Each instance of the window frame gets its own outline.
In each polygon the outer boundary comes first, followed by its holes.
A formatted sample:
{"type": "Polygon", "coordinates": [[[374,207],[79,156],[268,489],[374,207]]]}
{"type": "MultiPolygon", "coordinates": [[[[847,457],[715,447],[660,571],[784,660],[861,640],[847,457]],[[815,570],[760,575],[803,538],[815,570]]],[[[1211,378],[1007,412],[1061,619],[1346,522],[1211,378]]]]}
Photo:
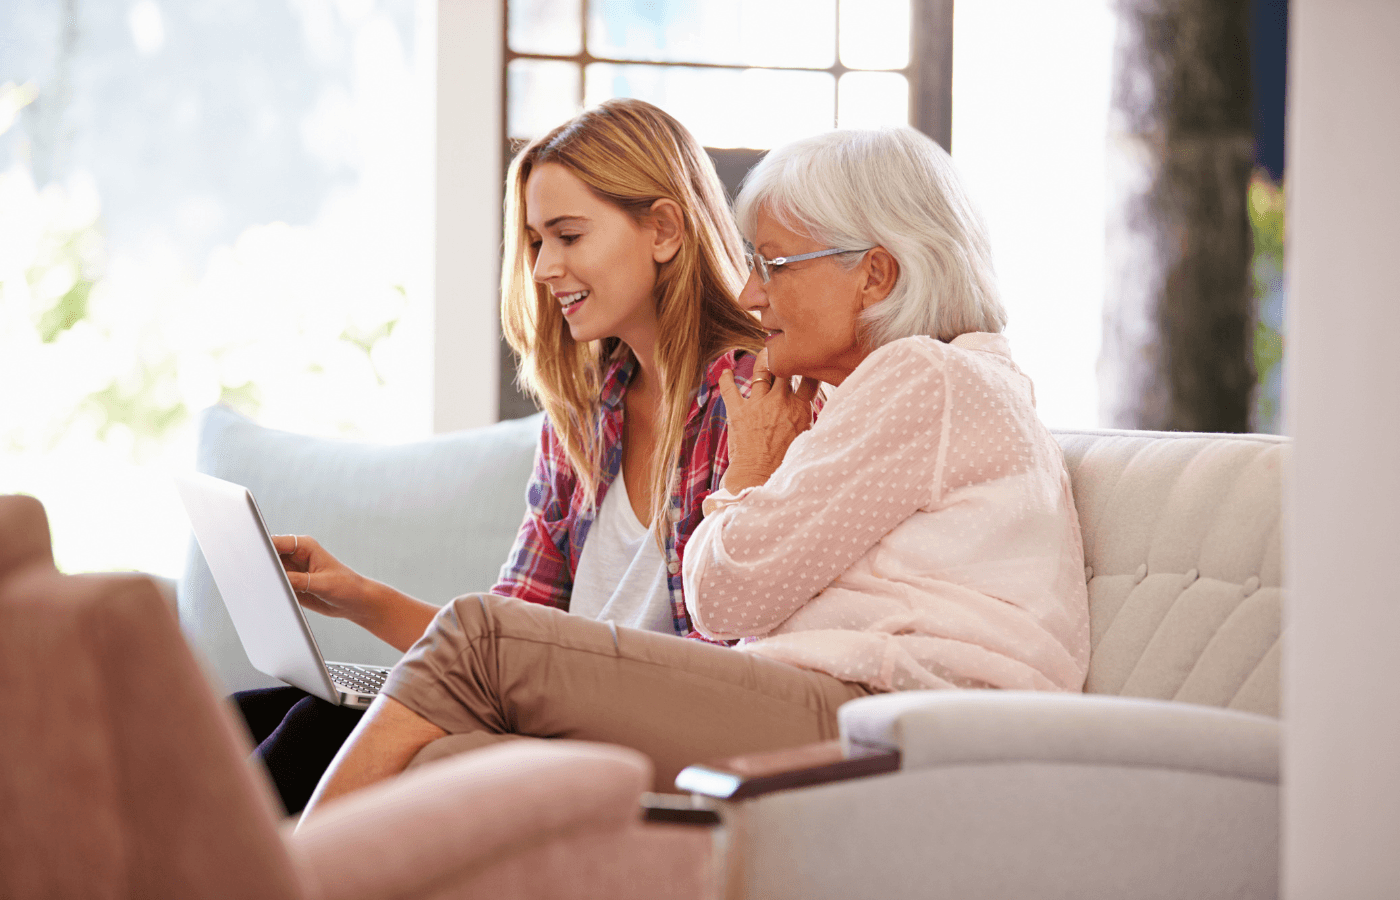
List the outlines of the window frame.
{"type": "MultiPolygon", "coordinates": [[[[580,108],[585,104],[586,70],[590,64],[639,65],[667,68],[742,70],[757,69],[831,74],[837,86],[841,77],[850,72],[878,72],[904,75],[909,86],[908,120],[910,125],[930,136],[951,153],[951,85],[953,0],[911,0],[910,47],[909,59],[904,67],[895,69],[866,69],[846,67],[840,60],[840,4],[856,0],[835,0],[835,61],[829,67],[741,65],[685,61],[654,61],[595,56],[588,50],[588,23],[591,0],[579,0],[581,50],[575,54],[553,54],[514,51],[509,43],[509,17],[511,0],[501,0],[501,132],[508,146],[511,140],[508,125],[509,94],[508,75],[510,64],[517,59],[566,62],[576,65],[580,72],[577,102],[580,108]]],[[[747,150],[762,153],[771,148],[710,148],[706,150],[747,150]]],[[[832,106],[839,116],[838,103],[832,106]]]]}

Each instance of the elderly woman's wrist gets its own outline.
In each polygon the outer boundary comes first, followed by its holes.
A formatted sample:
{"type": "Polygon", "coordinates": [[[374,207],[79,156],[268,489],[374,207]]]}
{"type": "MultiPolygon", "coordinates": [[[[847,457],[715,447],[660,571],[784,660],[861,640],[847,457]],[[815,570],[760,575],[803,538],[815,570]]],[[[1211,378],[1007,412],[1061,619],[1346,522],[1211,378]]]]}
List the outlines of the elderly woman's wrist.
{"type": "Polygon", "coordinates": [[[748,488],[760,486],[765,484],[772,471],[757,466],[731,465],[727,471],[722,481],[723,487],[730,493],[736,495],[748,488]]]}

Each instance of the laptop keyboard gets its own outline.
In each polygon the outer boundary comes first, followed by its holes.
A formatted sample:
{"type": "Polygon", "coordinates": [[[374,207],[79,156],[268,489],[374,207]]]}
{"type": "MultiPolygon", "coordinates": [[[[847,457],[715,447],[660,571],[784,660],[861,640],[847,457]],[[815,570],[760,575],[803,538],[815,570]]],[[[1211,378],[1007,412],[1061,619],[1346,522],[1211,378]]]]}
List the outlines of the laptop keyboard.
{"type": "Polygon", "coordinates": [[[344,664],[328,663],[327,668],[332,679],[338,686],[364,694],[375,694],[379,692],[390,671],[384,668],[375,668],[344,664]]]}

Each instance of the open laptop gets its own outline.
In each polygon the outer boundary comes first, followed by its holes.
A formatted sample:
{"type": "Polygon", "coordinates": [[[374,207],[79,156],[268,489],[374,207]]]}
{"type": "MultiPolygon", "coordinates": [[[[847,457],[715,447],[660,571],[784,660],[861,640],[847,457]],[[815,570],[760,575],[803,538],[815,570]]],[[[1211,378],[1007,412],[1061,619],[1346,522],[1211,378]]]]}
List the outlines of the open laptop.
{"type": "Polygon", "coordinates": [[[324,659],[288,579],[256,503],[248,488],[203,473],[177,474],[175,481],[193,530],[249,660],[256,669],[336,705],[363,709],[372,702],[390,671],[386,667],[329,662],[324,659]]]}

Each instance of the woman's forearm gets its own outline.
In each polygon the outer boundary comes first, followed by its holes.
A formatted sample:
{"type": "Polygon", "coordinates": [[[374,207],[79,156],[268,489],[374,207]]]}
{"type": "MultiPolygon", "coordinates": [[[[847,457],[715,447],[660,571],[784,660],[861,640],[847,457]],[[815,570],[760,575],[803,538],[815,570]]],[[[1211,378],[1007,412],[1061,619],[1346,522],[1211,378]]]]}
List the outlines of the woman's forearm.
{"type": "Polygon", "coordinates": [[[364,601],[353,618],[357,624],[400,651],[407,651],[422,635],[438,612],[438,607],[413,597],[381,582],[365,579],[364,601]]]}

